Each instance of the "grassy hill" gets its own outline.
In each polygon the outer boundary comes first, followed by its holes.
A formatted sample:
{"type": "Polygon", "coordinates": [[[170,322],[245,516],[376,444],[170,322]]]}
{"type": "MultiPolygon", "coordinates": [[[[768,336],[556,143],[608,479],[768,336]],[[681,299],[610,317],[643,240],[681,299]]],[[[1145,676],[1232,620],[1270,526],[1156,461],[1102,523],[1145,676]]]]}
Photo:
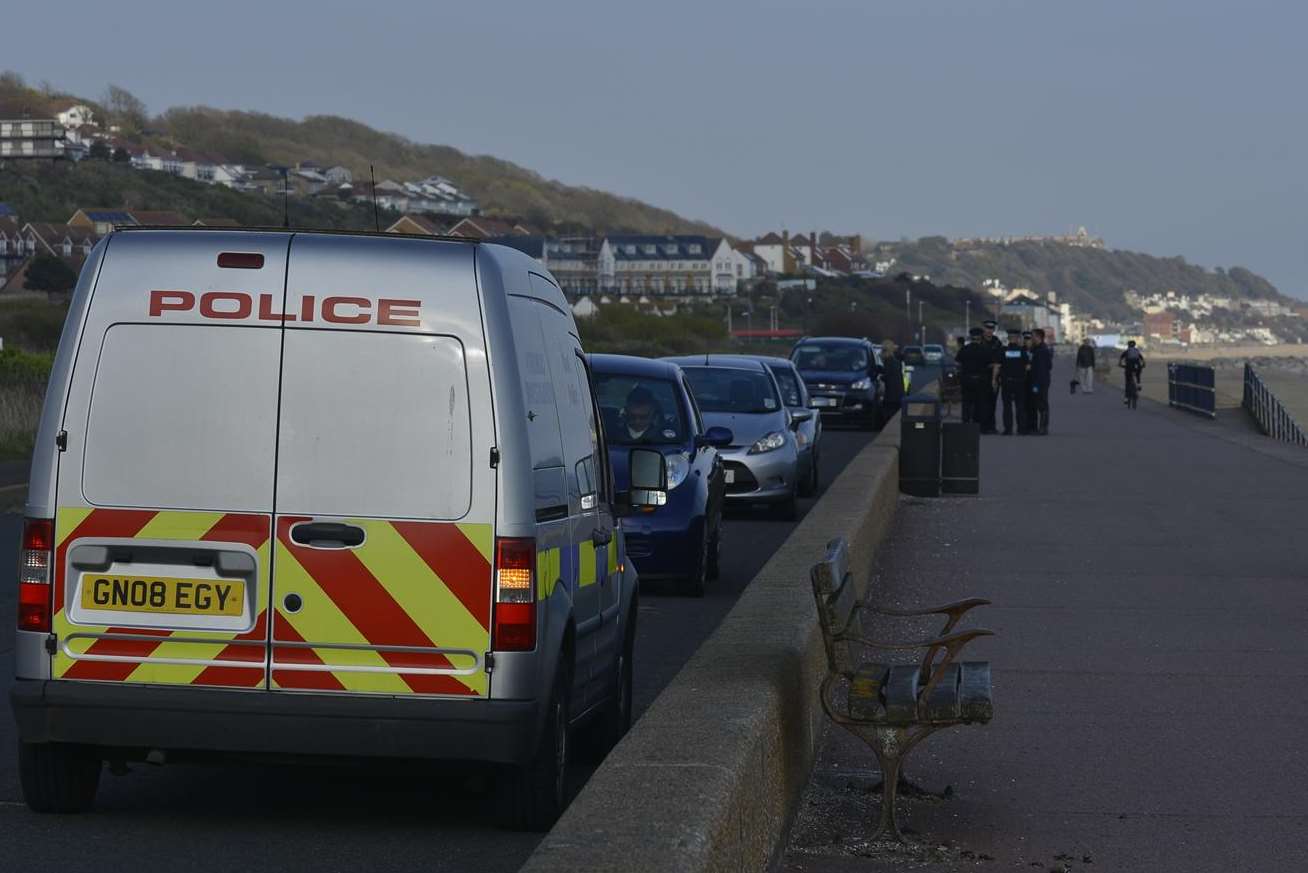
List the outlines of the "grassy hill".
{"type": "MultiPolygon", "coordinates": [[[[108,118],[134,134],[131,139],[163,148],[184,147],[248,164],[292,164],[308,160],[351,168],[357,178],[367,178],[369,164],[375,165],[377,179],[415,180],[433,175],[447,176],[480,202],[483,213],[514,216],[543,227],[577,227],[610,232],[665,233],[703,233],[722,235],[716,228],[630,198],[550,180],[526,168],[493,157],[469,155],[449,146],[416,143],[396,134],[379,131],[358,122],[335,116],[311,116],[299,121],[257,113],[196,107],[172,108],[152,119],[122,91],[121,98],[108,108],[97,100],[81,100],[96,108],[98,118],[108,118]]],[[[29,88],[16,73],[0,74],[0,117],[49,116],[72,95],[29,88]]],[[[148,208],[159,209],[177,205],[149,202],[148,208]]],[[[122,205],[106,201],[97,205],[122,205]]]]}
{"type": "MultiPolygon", "coordinates": [[[[231,217],[245,226],[282,226],[284,217],[282,197],[240,192],[159,172],[137,171],[126,165],[86,159],[78,163],[12,162],[0,169],[0,202],[10,203],[24,221],[66,222],[78,208],[91,207],[179,211],[190,219],[231,217]]],[[[372,229],[375,223],[371,205],[325,201],[318,198],[290,199],[287,203],[291,227],[339,229],[372,229]]],[[[381,210],[382,227],[395,220],[397,214],[381,210]]]]}
{"type": "Polygon", "coordinates": [[[1055,291],[1060,301],[1071,302],[1076,309],[1112,318],[1128,318],[1131,314],[1122,297],[1128,289],[1144,294],[1169,290],[1243,298],[1283,297],[1268,280],[1242,267],[1210,270],[1189,263],[1182,257],[1158,257],[1137,252],[1079,247],[1055,243],[1023,242],[1006,245],[984,244],[958,249],[943,237],[925,237],[916,241],[886,245],[884,249],[896,257],[894,270],[929,275],[934,283],[981,289],[983,280],[997,278],[1009,287],[1027,287],[1040,293],[1055,291]]]}

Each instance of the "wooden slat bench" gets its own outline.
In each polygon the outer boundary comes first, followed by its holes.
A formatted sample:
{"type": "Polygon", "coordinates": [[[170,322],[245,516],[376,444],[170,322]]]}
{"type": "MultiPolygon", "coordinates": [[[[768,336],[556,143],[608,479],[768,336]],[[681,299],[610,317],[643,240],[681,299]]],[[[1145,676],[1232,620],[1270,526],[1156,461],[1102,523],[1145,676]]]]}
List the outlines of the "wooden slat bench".
{"type": "Polygon", "coordinates": [[[825,558],[811,569],[811,579],[827,656],[828,674],[821,686],[821,704],[831,719],[866,742],[878,758],[882,776],[880,820],[874,838],[887,837],[904,842],[896,817],[895,802],[903,761],[918,743],[937,730],[956,725],[988,723],[993,711],[989,662],[958,660],[964,645],[979,637],[994,635],[989,629],[955,630],[967,611],[991,602],[977,597],[935,608],[903,611],[882,610],[856,599],[850,574],[847,543],[841,538],[829,542],[825,558]],[[891,617],[946,616],[945,625],[934,639],[906,642],[878,640],[864,634],[861,618],[863,611],[891,617]],[[865,663],[861,660],[864,649],[886,652],[926,650],[918,664],[865,663]]]}

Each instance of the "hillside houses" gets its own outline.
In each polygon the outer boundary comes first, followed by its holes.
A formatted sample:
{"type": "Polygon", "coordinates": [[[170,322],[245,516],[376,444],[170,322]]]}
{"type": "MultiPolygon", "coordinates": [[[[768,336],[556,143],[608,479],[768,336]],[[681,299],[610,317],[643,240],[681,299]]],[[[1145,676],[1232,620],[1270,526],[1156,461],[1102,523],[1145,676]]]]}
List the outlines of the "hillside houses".
{"type": "Polygon", "coordinates": [[[65,222],[25,222],[6,204],[0,203],[0,293],[25,293],[26,271],[35,256],[46,255],[59,258],[75,273],[79,271],[94,247],[103,237],[117,228],[135,226],[166,227],[188,226],[215,227],[239,227],[231,218],[211,217],[191,221],[179,213],[171,211],[122,210],[87,207],[79,209],[65,222]]]}

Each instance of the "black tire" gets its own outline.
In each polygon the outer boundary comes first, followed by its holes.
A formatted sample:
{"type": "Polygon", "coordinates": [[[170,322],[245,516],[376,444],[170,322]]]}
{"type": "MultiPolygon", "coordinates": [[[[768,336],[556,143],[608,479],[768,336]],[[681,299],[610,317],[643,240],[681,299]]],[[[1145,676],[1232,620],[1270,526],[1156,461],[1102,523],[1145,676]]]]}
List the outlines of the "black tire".
{"type": "Polygon", "coordinates": [[[570,753],[569,721],[570,717],[569,699],[570,677],[567,670],[561,665],[556,674],[545,722],[536,752],[527,762],[508,769],[499,791],[503,819],[511,829],[523,831],[544,831],[552,827],[567,805],[567,769],[570,753]]]}
{"type": "Polygon", "coordinates": [[[92,809],[103,763],[99,756],[86,747],[66,744],[48,743],[37,744],[19,743],[20,780],[25,801],[32,811],[40,813],[77,813],[92,809]]]}
{"type": "Polygon", "coordinates": [[[707,576],[710,581],[717,581],[720,577],[721,572],[720,567],[722,527],[722,514],[719,510],[714,526],[709,551],[709,563],[707,576]]]}
{"type": "Polygon", "coordinates": [[[681,594],[692,597],[704,597],[707,585],[711,560],[712,539],[708,529],[708,521],[707,516],[704,522],[699,551],[690,575],[683,579],[680,586],[681,594]]]}
{"type": "Polygon", "coordinates": [[[811,453],[810,458],[811,462],[804,478],[798,487],[798,494],[802,497],[812,497],[817,488],[817,458],[816,453],[811,453]]]}
{"type": "Polygon", "coordinates": [[[634,601],[626,625],[617,668],[618,674],[617,692],[606,705],[596,724],[595,731],[597,742],[596,748],[601,758],[614,748],[629,731],[632,723],[632,696],[634,681],[634,647],[637,609],[634,601]]]}

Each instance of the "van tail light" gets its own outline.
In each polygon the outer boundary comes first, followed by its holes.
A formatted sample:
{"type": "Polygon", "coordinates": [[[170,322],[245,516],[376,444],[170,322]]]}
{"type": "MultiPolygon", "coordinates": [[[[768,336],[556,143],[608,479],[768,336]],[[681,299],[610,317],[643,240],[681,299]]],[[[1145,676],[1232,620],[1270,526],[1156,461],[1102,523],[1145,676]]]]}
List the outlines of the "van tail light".
{"type": "Polygon", "coordinates": [[[51,604],[52,594],[51,575],[53,563],[53,519],[27,518],[24,523],[19,559],[19,588],[17,622],[19,630],[47,632],[51,629],[51,604]]]}
{"type": "Polygon", "coordinates": [[[492,649],[499,651],[530,651],[536,647],[536,544],[533,538],[501,538],[496,538],[495,569],[496,594],[493,620],[492,649]]]}

